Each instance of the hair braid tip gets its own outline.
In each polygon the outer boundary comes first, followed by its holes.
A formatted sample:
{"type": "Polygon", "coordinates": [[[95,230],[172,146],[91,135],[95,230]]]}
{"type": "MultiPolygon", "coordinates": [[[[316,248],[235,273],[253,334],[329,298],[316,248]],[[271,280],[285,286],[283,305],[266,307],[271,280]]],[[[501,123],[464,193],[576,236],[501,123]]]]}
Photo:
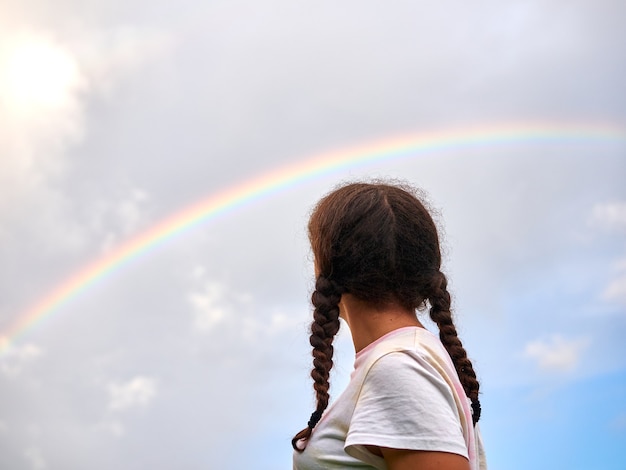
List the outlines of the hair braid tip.
{"type": "Polygon", "coordinates": [[[312,414],[309,421],[308,420],[307,426],[312,429],[315,427],[320,420],[322,416],[323,412],[323,410],[317,410],[312,413],[312,414]]]}
{"type": "Polygon", "coordinates": [[[475,400],[474,402],[473,400],[471,405],[472,411],[472,416],[473,424],[476,425],[480,418],[481,414],[481,405],[479,400],[475,400]]]}

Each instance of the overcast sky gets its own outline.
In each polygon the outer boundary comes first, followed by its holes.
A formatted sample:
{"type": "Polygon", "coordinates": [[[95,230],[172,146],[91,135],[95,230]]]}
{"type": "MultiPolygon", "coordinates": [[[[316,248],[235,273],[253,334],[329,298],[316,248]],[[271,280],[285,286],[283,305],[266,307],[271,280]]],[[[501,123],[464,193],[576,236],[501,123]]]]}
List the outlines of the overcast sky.
{"type": "MultiPolygon", "coordinates": [[[[309,212],[318,199],[341,181],[368,178],[401,178],[424,190],[440,224],[458,327],[481,380],[482,426],[490,468],[511,470],[552,468],[622,470],[626,465],[626,214],[626,4],[620,0],[377,2],[363,0],[300,2],[284,1],[0,0],[0,337],[37,302],[85,266],[168,217],[209,196],[295,162],[398,137],[483,129],[493,133],[483,144],[406,155],[330,171],[206,220],[97,281],[19,337],[0,340],[0,468],[15,470],[291,469],[291,436],[305,425],[314,404],[307,333],[313,273],[305,229],[309,212]],[[558,131],[576,123],[582,137],[597,129],[611,130],[612,137],[577,140],[552,131],[555,140],[527,139],[495,143],[498,127],[522,129],[549,124],[558,131]]],[[[339,395],[352,369],[354,352],[345,324],[337,340],[337,365],[331,376],[331,396],[339,395]]]]}

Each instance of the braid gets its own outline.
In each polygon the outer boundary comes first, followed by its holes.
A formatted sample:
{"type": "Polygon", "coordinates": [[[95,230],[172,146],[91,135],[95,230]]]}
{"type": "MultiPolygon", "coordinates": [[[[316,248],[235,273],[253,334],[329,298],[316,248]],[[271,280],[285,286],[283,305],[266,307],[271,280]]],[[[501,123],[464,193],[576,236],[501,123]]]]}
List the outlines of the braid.
{"type": "Polygon", "coordinates": [[[339,329],[339,304],[343,290],[334,282],[321,275],[317,279],[315,289],[311,299],[315,308],[311,328],[310,343],[313,348],[313,367],[311,375],[316,396],[317,405],[305,429],[296,434],[292,440],[292,446],[298,452],[305,448],[298,448],[298,441],[302,439],[306,440],[310,437],[312,430],[318,423],[329,403],[329,373],[333,365],[332,359],[334,350],[332,343],[339,329]]]}
{"type": "Polygon", "coordinates": [[[447,278],[438,270],[433,277],[430,289],[429,301],[431,305],[430,314],[431,319],[437,324],[440,332],[440,339],[450,356],[466,394],[470,398],[472,405],[472,417],[474,426],[479,421],[481,412],[480,402],[478,397],[479,391],[479,383],[472,365],[460,340],[453,322],[451,311],[451,299],[447,287],[447,278]]]}

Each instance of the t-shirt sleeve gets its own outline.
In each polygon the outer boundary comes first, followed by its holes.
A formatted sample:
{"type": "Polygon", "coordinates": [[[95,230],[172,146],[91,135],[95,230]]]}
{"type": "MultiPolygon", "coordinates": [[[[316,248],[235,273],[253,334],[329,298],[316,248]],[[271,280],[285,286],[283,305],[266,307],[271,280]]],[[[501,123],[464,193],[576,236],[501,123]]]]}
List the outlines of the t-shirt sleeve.
{"type": "Polygon", "coordinates": [[[450,387],[442,376],[425,357],[401,352],[393,352],[383,356],[372,365],[363,384],[349,427],[344,450],[350,455],[378,468],[381,459],[365,449],[366,445],[401,449],[450,452],[468,457],[467,449],[457,407],[450,387]]]}

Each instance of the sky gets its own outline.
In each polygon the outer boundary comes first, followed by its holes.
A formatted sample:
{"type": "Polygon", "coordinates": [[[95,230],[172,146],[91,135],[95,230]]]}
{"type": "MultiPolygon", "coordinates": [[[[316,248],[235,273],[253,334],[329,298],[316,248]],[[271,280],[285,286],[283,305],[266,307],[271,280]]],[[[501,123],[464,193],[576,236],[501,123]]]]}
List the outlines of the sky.
{"type": "MultiPolygon", "coordinates": [[[[311,319],[312,262],[305,232],[308,216],[316,201],[340,182],[378,178],[406,181],[422,189],[439,225],[458,330],[479,375],[483,413],[480,424],[491,469],[553,468],[619,470],[626,468],[626,191],[626,4],[618,0],[379,2],[360,0],[301,2],[274,1],[0,0],[0,468],[13,470],[78,469],[291,469],[291,437],[305,425],[314,406],[307,330],[311,319]],[[202,215],[173,222],[157,236],[149,231],[201,202],[202,215]],[[56,304],[36,311],[39,305],[73,279],[79,280],[56,304]],[[224,202],[219,213],[208,208],[213,199],[224,202]],[[120,251],[138,239],[143,250],[120,251]],[[413,143],[399,153],[391,151],[398,142],[413,143]],[[87,283],[86,270],[99,265],[87,283]]],[[[344,323],[336,340],[336,366],[331,375],[331,396],[337,397],[347,382],[355,358],[350,333],[344,323]]]]}

